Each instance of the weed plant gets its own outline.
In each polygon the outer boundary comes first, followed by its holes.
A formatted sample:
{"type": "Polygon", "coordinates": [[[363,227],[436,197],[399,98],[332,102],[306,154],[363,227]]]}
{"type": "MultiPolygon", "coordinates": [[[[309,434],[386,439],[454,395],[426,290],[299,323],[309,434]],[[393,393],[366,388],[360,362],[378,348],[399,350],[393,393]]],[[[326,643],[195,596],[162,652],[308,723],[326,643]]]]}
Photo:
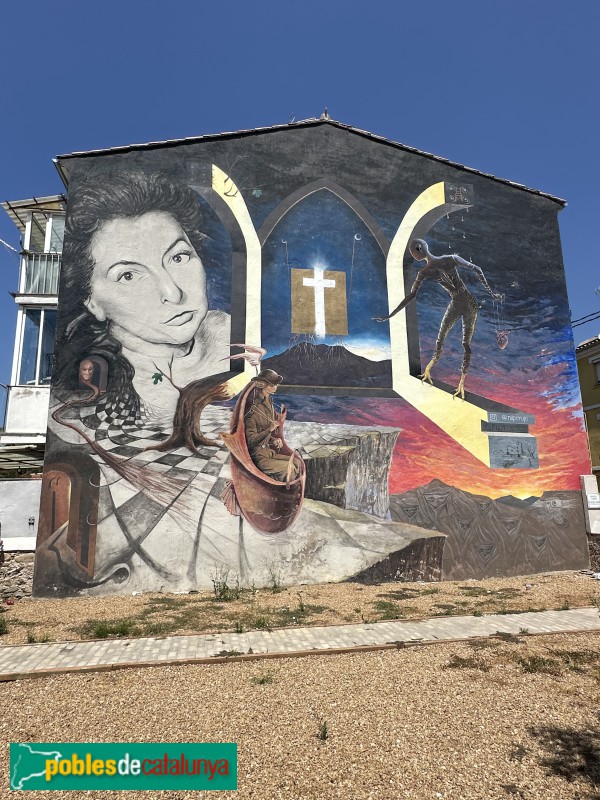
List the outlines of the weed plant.
{"type": "Polygon", "coordinates": [[[318,725],[318,730],[316,735],[319,740],[323,742],[327,741],[329,737],[329,731],[327,723],[325,720],[319,720],[318,725]]]}
{"type": "Polygon", "coordinates": [[[516,658],[524,672],[529,673],[540,673],[554,675],[559,675],[561,671],[560,663],[554,659],[549,658],[537,655],[516,658]]]}
{"type": "Polygon", "coordinates": [[[483,659],[473,656],[462,657],[456,654],[453,654],[444,668],[459,669],[474,669],[486,672],[489,671],[490,667],[483,659]]]}
{"type": "Polygon", "coordinates": [[[234,585],[229,585],[230,569],[225,565],[220,565],[211,576],[211,580],[213,584],[213,589],[216,600],[222,602],[228,602],[238,600],[242,592],[239,581],[239,576],[236,576],[234,585]]]}
{"type": "Polygon", "coordinates": [[[252,679],[252,683],[255,685],[263,685],[261,686],[267,685],[273,683],[274,679],[273,675],[268,672],[262,674],[259,676],[254,676],[252,679]]]}
{"type": "Polygon", "coordinates": [[[38,637],[31,631],[27,631],[27,644],[40,643],[46,643],[50,641],[49,635],[45,634],[38,637]]]}

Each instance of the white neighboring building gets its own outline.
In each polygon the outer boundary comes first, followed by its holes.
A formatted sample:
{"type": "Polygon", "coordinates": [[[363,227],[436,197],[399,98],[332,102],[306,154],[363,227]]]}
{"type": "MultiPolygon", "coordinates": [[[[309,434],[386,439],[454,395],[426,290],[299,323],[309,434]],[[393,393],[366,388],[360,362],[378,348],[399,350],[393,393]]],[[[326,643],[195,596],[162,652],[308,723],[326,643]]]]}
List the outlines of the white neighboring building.
{"type": "Polygon", "coordinates": [[[9,384],[5,388],[7,393],[4,426],[0,433],[0,513],[5,549],[34,550],[38,522],[40,481],[35,481],[36,486],[14,485],[14,479],[2,480],[2,475],[9,470],[25,471],[42,470],[44,453],[55,334],[58,287],[64,231],[65,211],[65,197],[58,195],[26,200],[5,202],[1,204],[20,232],[22,247],[17,291],[12,293],[18,308],[12,370],[9,384]]]}

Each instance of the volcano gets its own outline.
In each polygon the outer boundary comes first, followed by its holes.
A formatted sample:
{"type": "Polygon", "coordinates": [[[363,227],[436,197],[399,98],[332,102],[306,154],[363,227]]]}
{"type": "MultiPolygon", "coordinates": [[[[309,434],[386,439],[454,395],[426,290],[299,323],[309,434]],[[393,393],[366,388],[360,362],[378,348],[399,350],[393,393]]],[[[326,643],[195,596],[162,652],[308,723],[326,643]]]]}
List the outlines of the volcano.
{"type": "Polygon", "coordinates": [[[289,385],[310,386],[389,388],[392,384],[392,375],[391,360],[374,361],[355,354],[344,347],[339,345],[332,346],[324,344],[300,343],[281,353],[266,359],[262,363],[263,368],[270,368],[283,375],[284,383],[289,385]]]}

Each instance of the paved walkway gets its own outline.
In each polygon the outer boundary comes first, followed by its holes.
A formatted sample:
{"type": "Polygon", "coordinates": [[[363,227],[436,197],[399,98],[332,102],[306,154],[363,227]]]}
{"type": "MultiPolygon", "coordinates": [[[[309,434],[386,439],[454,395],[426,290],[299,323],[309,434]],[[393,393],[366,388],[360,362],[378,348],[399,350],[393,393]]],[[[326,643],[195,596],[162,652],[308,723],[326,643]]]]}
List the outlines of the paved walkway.
{"type": "Polygon", "coordinates": [[[392,648],[412,644],[462,640],[505,633],[543,634],[600,630],[600,615],[597,607],[561,611],[531,612],[508,615],[441,617],[417,621],[396,620],[374,623],[319,627],[289,628],[275,630],[162,637],[65,642],[10,646],[0,646],[0,681],[6,681],[71,672],[99,671],[133,667],[196,663],[216,663],[235,658],[262,658],[348,652],[392,648]]]}

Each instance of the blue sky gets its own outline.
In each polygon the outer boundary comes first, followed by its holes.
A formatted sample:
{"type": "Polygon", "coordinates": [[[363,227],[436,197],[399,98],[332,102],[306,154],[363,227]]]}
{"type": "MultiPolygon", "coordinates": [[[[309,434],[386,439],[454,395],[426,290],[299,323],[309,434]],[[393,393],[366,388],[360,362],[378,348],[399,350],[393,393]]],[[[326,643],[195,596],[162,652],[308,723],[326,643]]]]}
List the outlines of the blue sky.
{"type": "MultiPolygon", "coordinates": [[[[271,125],[319,115],[326,105],[334,119],[566,199],[569,205],[559,216],[572,318],[600,310],[600,271],[596,248],[600,178],[597,141],[599,124],[600,3],[541,0],[420,0],[380,0],[376,3],[353,0],[304,0],[300,3],[175,0],[105,0],[98,4],[75,0],[31,0],[26,3],[4,3],[0,12],[0,38],[4,73],[0,95],[0,197],[4,201],[63,191],[51,158],[62,153],[271,125]]],[[[8,292],[16,288],[18,259],[0,246],[0,382],[9,381],[16,311],[8,292]]],[[[18,233],[6,215],[0,212],[0,237],[18,248],[18,233]]],[[[574,329],[576,343],[600,332],[600,320],[574,329]]]]}

